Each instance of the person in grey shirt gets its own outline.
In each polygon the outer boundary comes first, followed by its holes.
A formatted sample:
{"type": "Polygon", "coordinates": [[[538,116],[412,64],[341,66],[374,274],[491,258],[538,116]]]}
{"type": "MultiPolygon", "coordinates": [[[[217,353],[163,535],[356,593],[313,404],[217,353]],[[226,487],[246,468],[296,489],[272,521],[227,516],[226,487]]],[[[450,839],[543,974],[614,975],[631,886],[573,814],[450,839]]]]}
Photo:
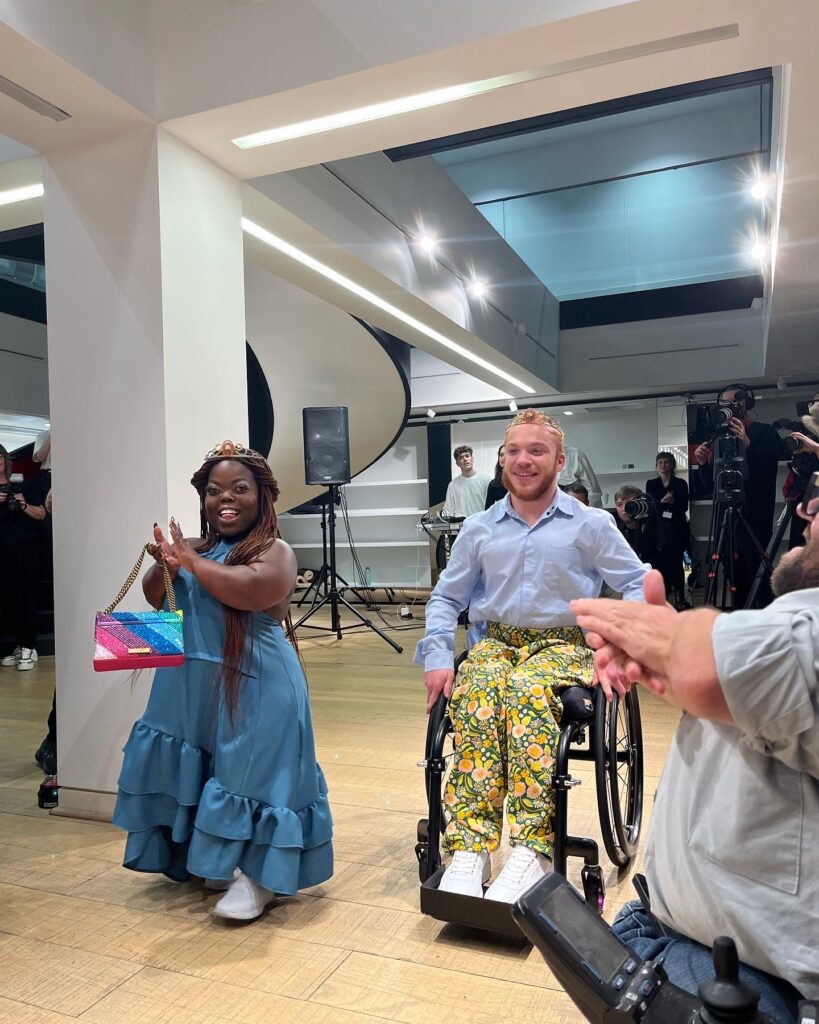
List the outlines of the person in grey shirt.
{"type": "Polygon", "coordinates": [[[596,652],[597,670],[603,690],[623,693],[637,680],[683,712],[657,793],[646,859],[652,911],[669,936],[638,906],[625,907],[614,927],[643,957],[665,953],[665,967],[672,981],[691,991],[710,973],[708,950],[717,934],[734,937],[746,977],[762,994],[761,1009],[778,1020],[794,1020],[795,996],[790,985],[809,1000],[819,998],[819,516],[817,475],[799,510],[809,523],[806,546],[784,554],[770,581],[778,599],[768,608],[721,614],[710,608],[678,613],[665,604],[662,580],[655,570],[645,578],[646,605],[580,600],[571,605],[596,652]]]}
{"type": "Polygon", "coordinates": [[[486,474],[480,474],[475,470],[473,449],[467,445],[461,445],[456,448],[453,454],[453,458],[461,473],[450,481],[445,495],[444,510],[452,516],[467,517],[483,510],[490,479],[486,474]]]}
{"type": "Polygon", "coordinates": [[[594,659],[568,606],[576,596],[597,596],[604,580],[628,598],[642,601],[642,581],[647,569],[619,534],[611,516],[605,510],[589,508],[559,490],[556,479],[563,464],[563,433],[556,421],[531,408],[518,414],[505,432],[506,454],[503,479],[509,494],[488,509],[467,519],[426,608],[426,635],[417,647],[415,660],[423,665],[429,712],[442,692],[449,698],[457,752],[443,797],[451,814],[442,845],[453,857],[439,885],[440,890],[510,903],[547,872],[554,851],[552,771],[562,711],[561,690],[572,685],[591,685],[594,659]],[[469,655],[454,680],[454,635],[458,612],[470,608],[469,655]],[[505,806],[513,852],[484,896],[483,885],[491,875],[490,854],[499,847],[505,806]]]}

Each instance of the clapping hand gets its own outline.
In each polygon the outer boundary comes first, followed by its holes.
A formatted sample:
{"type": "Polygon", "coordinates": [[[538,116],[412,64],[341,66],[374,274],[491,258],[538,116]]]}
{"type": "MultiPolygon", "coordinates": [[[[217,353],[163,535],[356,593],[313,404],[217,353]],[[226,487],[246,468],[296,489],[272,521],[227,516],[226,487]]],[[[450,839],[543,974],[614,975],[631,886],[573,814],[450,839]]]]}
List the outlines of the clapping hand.
{"type": "Polygon", "coordinates": [[[667,648],[673,622],[677,614],[665,600],[665,586],[660,572],[653,570],[646,574],[644,585],[645,603],[592,599],[573,601],[570,606],[576,614],[578,625],[587,630],[586,641],[595,651],[596,682],[602,687],[607,699],[611,701],[614,691],[622,698],[636,681],[662,696],[666,688],[663,671],[667,666],[667,648]]]}
{"type": "Polygon", "coordinates": [[[174,547],[164,536],[160,527],[155,522],[153,530],[155,543],[147,545],[148,552],[158,564],[165,563],[172,579],[175,578],[182,564],[174,547]]]}

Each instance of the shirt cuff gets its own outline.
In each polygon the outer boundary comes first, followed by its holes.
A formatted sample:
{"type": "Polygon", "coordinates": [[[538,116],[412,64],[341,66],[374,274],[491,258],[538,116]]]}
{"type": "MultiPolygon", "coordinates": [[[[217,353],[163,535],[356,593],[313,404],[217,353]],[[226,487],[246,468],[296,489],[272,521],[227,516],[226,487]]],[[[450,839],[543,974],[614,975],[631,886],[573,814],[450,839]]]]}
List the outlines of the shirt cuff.
{"type": "Polygon", "coordinates": [[[452,670],[454,667],[454,652],[447,650],[437,650],[431,651],[425,654],[421,649],[421,643],[419,643],[414,659],[415,663],[422,663],[424,667],[424,672],[439,670],[452,670]]]}

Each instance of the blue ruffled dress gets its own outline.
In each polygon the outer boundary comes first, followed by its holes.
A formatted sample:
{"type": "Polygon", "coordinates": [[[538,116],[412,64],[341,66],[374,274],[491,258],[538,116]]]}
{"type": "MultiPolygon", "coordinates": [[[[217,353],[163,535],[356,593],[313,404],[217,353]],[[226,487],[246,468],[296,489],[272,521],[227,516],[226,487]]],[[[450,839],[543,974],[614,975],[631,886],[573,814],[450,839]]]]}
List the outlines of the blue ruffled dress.
{"type": "MultiPolygon", "coordinates": [[[[231,880],[236,866],[264,888],[289,895],[329,879],[333,871],[332,822],[324,776],[316,760],[306,682],[301,665],[280,624],[265,614],[253,612],[248,647],[249,675],[242,679],[238,706],[232,722],[221,697],[218,679],[224,633],[223,607],[183,568],[175,580],[176,603],[184,612],[186,662],[181,667],[157,670],[144,716],[137,721],[126,744],[113,822],[128,833],[123,866],[138,871],[162,873],[179,882],[194,876],[231,880]]],[[[223,563],[232,545],[223,539],[203,556],[223,563]]]]}

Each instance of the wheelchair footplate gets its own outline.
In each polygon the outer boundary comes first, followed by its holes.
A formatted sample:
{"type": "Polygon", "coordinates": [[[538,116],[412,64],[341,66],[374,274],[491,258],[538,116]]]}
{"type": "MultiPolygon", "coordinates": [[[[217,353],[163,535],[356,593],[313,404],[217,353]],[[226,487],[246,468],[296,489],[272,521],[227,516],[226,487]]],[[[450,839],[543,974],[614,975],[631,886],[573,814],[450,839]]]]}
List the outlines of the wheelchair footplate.
{"type": "Polygon", "coordinates": [[[438,887],[445,869],[442,865],[420,886],[420,904],[421,912],[437,920],[451,924],[493,932],[518,941],[522,944],[530,944],[513,918],[511,904],[448,892],[441,892],[438,887]]]}

